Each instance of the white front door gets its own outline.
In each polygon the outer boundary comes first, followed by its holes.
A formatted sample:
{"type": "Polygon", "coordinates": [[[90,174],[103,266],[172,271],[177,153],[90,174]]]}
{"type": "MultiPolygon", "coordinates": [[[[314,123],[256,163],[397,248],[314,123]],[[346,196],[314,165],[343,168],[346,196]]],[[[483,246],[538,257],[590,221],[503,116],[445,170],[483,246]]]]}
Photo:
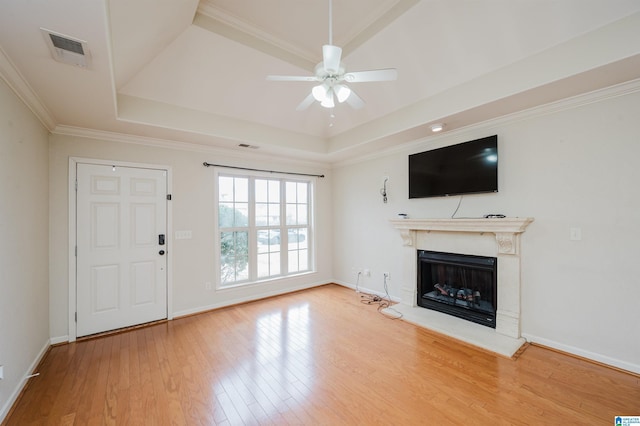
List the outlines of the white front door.
{"type": "Polygon", "coordinates": [[[166,170],[101,165],[77,163],[77,231],[77,267],[76,290],[77,336],[79,337],[167,318],[167,239],[167,181],[166,170]]]}

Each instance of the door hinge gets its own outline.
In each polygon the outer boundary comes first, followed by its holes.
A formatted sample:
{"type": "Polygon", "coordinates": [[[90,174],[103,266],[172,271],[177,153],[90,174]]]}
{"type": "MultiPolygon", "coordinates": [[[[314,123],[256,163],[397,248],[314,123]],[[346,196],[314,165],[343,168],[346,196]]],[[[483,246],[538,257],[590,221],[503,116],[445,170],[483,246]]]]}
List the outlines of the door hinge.
{"type": "Polygon", "coordinates": [[[172,198],[171,194],[167,194],[166,199],[170,201],[172,198]]]}
{"type": "Polygon", "coordinates": [[[75,312],[75,321],[77,324],[77,312],[75,312]]]}
{"type": "Polygon", "coordinates": [[[78,249],[76,245],[74,250],[75,254],[75,257],[77,257],[78,251],[78,249]]]}
{"type": "Polygon", "coordinates": [[[76,178],[75,183],[75,190],[77,193],[78,187],[78,182],[76,178]]]}

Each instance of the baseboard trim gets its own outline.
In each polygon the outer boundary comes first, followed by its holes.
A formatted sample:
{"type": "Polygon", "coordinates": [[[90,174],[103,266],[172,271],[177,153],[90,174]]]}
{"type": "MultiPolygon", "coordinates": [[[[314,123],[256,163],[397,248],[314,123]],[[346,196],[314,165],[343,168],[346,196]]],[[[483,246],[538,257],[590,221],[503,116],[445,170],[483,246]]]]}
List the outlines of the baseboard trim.
{"type": "Polygon", "coordinates": [[[35,373],[37,368],[51,346],[51,341],[49,338],[36,356],[36,357],[28,368],[22,380],[18,384],[4,405],[0,410],[0,425],[4,422],[5,418],[10,414],[15,404],[19,399],[26,387],[30,375],[35,373]]]}
{"type": "Polygon", "coordinates": [[[388,295],[384,292],[379,291],[360,286],[356,290],[356,286],[339,280],[335,280],[331,282],[350,289],[351,289],[360,293],[370,294],[378,296],[385,299],[390,298],[392,302],[400,303],[402,299],[401,298],[388,295]]]}
{"type": "Polygon", "coordinates": [[[244,297],[240,297],[227,300],[223,302],[207,305],[187,310],[177,311],[173,313],[173,319],[195,315],[218,309],[255,301],[277,296],[295,292],[325,285],[333,283],[331,281],[324,282],[298,285],[285,289],[272,291],[268,291],[257,294],[244,297]]]}
{"type": "Polygon", "coordinates": [[[620,360],[596,353],[585,350],[544,338],[526,333],[522,333],[522,336],[530,343],[583,359],[587,361],[624,371],[636,375],[640,375],[640,365],[620,360]]]}
{"type": "Polygon", "coordinates": [[[50,339],[50,343],[53,347],[54,346],[61,344],[68,343],[69,341],[69,336],[67,335],[63,336],[53,337],[50,339]]]}

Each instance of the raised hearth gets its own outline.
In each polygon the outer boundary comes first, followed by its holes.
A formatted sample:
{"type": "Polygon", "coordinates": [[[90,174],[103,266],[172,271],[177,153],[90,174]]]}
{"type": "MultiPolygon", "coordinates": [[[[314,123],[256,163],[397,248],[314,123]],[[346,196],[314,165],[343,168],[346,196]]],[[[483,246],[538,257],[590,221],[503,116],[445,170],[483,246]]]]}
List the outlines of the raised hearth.
{"type": "Polygon", "coordinates": [[[402,319],[506,356],[512,356],[525,341],[520,334],[520,298],[521,284],[520,261],[520,235],[533,220],[532,218],[466,218],[464,219],[405,219],[391,220],[392,225],[400,231],[403,242],[402,302],[393,307],[404,315],[402,319]],[[417,306],[417,250],[426,250],[484,256],[492,256],[497,258],[497,298],[496,327],[493,329],[446,314],[417,306]]]}

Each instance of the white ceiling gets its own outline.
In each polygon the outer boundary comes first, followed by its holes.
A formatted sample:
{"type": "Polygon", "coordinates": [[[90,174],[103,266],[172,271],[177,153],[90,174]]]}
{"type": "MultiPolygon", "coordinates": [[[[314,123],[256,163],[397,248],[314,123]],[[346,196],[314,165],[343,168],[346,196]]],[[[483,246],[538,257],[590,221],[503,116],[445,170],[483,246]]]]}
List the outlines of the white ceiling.
{"type": "Polygon", "coordinates": [[[640,1],[628,0],[334,0],[332,26],[333,44],[343,47],[343,60],[350,71],[397,67],[398,81],[352,84],[352,88],[367,102],[360,111],[340,103],[332,111],[315,104],[303,112],[294,109],[310,92],[313,83],[265,81],[269,74],[310,75],[330,37],[327,0],[201,0],[29,0],[3,0],[0,4],[0,72],[54,133],[101,131],[235,149],[242,143],[258,146],[262,152],[295,158],[334,162],[428,135],[425,125],[444,120],[448,131],[507,113],[630,80],[640,78],[640,1]],[[91,56],[91,67],[84,69],[53,61],[40,28],[46,28],[87,42],[91,56]]]}

